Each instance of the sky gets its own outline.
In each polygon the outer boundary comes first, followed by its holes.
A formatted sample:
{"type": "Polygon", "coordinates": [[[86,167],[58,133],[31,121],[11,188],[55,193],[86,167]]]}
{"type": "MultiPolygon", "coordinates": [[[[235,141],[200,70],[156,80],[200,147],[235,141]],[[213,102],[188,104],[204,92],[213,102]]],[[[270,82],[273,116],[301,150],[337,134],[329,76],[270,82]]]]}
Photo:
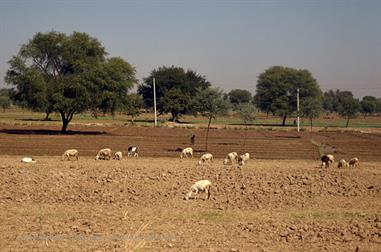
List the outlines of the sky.
{"type": "Polygon", "coordinates": [[[59,31],[70,35],[73,31],[85,32],[98,39],[106,49],[109,57],[119,56],[134,66],[139,80],[149,75],[152,70],[162,66],[179,66],[185,69],[191,69],[204,76],[215,86],[220,87],[227,92],[233,89],[247,89],[254,94],[258,75],[275,64],[300,69],[308,69],[324,91],[331,89],[350,90],[358,99],[369,94],[381,98],[381,1],[302,0],[234,1],[195,0],[191,1],[147,0],[136,1],[108,0],[0,0],[0,87],[10,87],[5,84],[4,79],[8,66],[7,61],[20,50],[20,45],[27,43],[37,32],[59,31]]]}

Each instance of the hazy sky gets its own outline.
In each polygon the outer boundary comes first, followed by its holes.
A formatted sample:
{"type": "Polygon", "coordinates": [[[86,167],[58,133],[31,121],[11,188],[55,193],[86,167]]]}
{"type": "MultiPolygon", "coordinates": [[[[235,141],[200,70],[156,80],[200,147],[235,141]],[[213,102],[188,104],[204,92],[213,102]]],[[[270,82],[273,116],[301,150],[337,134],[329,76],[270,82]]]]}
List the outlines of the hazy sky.
{"type": "Polygon", "coordinates": [[[47,0],[43,1],[25,0],[0,0],[0,86],[5,86],[3,78],[8,68],[7,61],[18,52],[20,45],[26,43],[37,32],[60,31],[68,34],[74,31],[86,32],[100,40],[110,56],[120,56],[136,67],[138,78],[146,77],[151,71],[159,66],[172,65],[194,70],[203,75],[215,86],[220,86],[226,91],[235,88],[247,89],[254,93],[258,75],[270,66],[279,65],[310,70],[319,83],[323,91],[330,89],[350,90],[358,97],[370,94],[381,98],[381,1],[307,1],[208,1],[161,1],[93,1],[47,0]]]}

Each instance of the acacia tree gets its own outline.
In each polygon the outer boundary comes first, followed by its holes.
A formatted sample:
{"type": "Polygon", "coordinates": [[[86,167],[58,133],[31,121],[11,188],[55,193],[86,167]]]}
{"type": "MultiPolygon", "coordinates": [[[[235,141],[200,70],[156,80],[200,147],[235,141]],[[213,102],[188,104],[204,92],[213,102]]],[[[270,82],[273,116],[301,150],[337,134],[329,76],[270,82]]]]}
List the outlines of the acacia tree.
{"type": "Polygon", "coordinates": [[[360,103],[361,107],[361,111],[364,113],[364,117],[367,115],[371,115],[379,110],[379,102],[376,97],[372,96],[366,96],[364,97],[363,97],[360,103]]]}
{"type": "Polygon", "coordinates": [[[237,114],[242,121],[244,122],[245,126],[244,136],[243,151],[246,152],[246,149],[245,151],[247,136],[248,124],[253,122],[255,119],[255,113],[256,109],[254,105],[252,103],[246,102],[248,103],[242,103],[236,107],[237,114]]]}
{"type": "Polygon", "coordinates": [[[157,105],[158,112],[161,114],[170,112],[172,117],[170,120],[174,121],[178,121],[182,114],[191,113],[189,105],[192,97],[196,95],[197,89],[203,89],[208,88],[210,84],[205,77],[200,75],[191,69],[186,71],[182,68],[173,66],[169,67],[164,66],[154,70],[153,70],[149,76],[144,79],[144,83],[138,87],[138,92],[143,98],[146,107],[153,107],[153,78],[155,78],[157,105]]]}
{"type": "Polygon", "coordinates": [[[304,99],[301,104],[301,112],[302,116],[308,118],[310,121],[310,129],[312,133],[312,131],[313,119],[319,117],[322,111],[322,98],[320,97],[309,97],[305,99],[304,99]]]}
{"type": "Polygon", "coordinates": [[[288,115],[296,111],[297,100],[296,95],[297,89],[299,88],[300,99],[304,99],[308,97],[317,97],[321,95],[321,91],[317,81],[313,78],[311,73],[307,70],[300,70],[287,67],[277,66],[273,66],[268,69],[259,76],[256,88],[256,94],[254,100],[256,104],[262,111],[268,112],[282,116],[282,125],[284,126],[288,115]]]}
{"type": "Polygon", "coordinates": [[[252,95],[248,90],[240,89],[232,89],[228,94],[229,99],[232,105],[234,106],[238,106],[241,104],[245,103],[249,103],[252,99],[252,95]]]}
{"type": "Polygon", "coordinates": [[[135,121],[135,118],[140,115],[140,110],[143,106],[143,101],[141,96],[137,94],[131,94],[126,97],[126,98],[123,109],[125,112],[125,114],[131,117],[131,121],[134,125],[135,121]]]}
{"type": "Polygon", "coordinates": [[[208,117],[208,123],[206,135],[205,146],[205,151],[209,150],[208,149],[208,138],[209,134],[210,126],[213,120],[219,115],[226,114],[229,107],[228,103],[223,97],[223,93],[220,89],[216,88],[209,88],[205,89],[199,88],[197,91],[196,96],[192,99],[191,104],[192,110],[195,114],[199,113],[203,116],[208,117]]]}
{"type": "Polygon", "coordinates": [[[358,100],[354,98],[352,92],[348,91],[343,91],[339,93],[338,94],[338,102],[339,100],[338,108],[338,112],[341,116],[346,117],[347,121],[346,122],[346,127],[350,126],[349,125],[349,121],[352,117],[353,119],[359,111],[360,109],[360,104],[358,100]]]}
{"type": "Polygon", "coordinates": [[[38,33],[30,40],[22,46],[18,54],[9,61],[10,68],[7,72],[5,80],[9,84],[17,87],[13,90],[13,98],[28,108],[37,109],[46,109],[57,112],[61,115],[62,123],[61,133],[66,133],[67,127],[74,115],[87,109],[103,108],[104,105],[113,112],[126,95],[129,89],[133,87],[135,80],[135,69],[121,58],[106,58],[106,51],[98,40],[85,33],[74,32],[70,35],[53,31],[46,33],[38,33]]]}

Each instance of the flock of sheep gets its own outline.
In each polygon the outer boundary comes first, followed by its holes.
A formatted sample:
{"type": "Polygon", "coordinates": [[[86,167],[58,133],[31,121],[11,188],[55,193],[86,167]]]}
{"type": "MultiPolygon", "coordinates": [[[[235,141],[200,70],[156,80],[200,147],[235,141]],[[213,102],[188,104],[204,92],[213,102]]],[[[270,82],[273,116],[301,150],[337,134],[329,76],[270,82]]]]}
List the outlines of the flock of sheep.
{"type": "MultiPolygon", "coordinates": [[[[337,167],[340,168],[350,167],[354,168],[359,166],[360,165],[359,160],[356,156],[355,158],[350,159],[348,162],[344,159],[339,160],[338,165],[337,167]]],[[[324,168],[329,168],[330,164],[333,164],[334,160],[334,156],[331,154],[327,154],[329,155],[323,155],[321,158],[321,163],[322,161],[321,168],[326,167],[324,168]]]]}
{"type": "MultiPolygon", "coordinates": [[[[192,194],[196,194],[195,195],[194,199],[198,199],[198,195],[201,193],[207,193],[206,199],[210,199],[210,192],[211,182],[208,180],[201,180],[196,182],[191,186],[190,191],[186,195],[184,199],[187,200],[191,198],[192,194]]],[[[250,158],[250,154],[246,153],[242,155],[238,155],[237,152],[232,152],[227,154],[223,162],[224,165],[233,165],[235,162],[239,165],[245,165],[250,158]]],[[[106,148],[101,150],[96,154],[95,160],[110,160],[111,158],[117,160],[122,160],[122,151],[116,151],[113,156],[110,148],[106,148]]],[[[359,167],[359,158],[352,158],[347,162],[342,158],[338,163],[338,168],[351,167],[359,167]]],[[[78,160],[79,152],[75,149],[66,150],[62,156],[62,161],[69,160],[78,160]]],[[[330,154],[321,156],[321,168],[329,168],[330,165],[334,163],[334,156],[330,154]]],[[[196,165],[201,165],[207,163],[213,162],[213,155],[210,153],[206,153],[202,155],[196,165]]],[[[193,158],[193,152],[194,154],[193,148],[189,147],[181,150],[180,159],[187,158],[193,158]]],[[[138,147],[132,146],[128,148],[128,157],[138,157],[138,147]]],[[[20,161],[27,163],[32,163],[36,162],[33,158],[29,157],[25,157],[20,161]]]]}

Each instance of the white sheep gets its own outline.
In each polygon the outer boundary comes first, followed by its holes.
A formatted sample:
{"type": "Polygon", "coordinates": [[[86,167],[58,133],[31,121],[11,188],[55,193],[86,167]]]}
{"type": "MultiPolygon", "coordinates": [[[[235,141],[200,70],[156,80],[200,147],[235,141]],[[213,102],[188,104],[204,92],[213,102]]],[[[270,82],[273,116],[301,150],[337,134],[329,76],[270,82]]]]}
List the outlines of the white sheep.
{"type": "Polygon", "coordinates": [[[348,167],[348,163],[344,160],[346,159],[342,159],[340,160],[339,160],[338,164],[338,168],[343,168],[348,167]]]}
{"type": "Polygon", "coordinates": [[[109,160],[111,159],[111,155],[112,153],[110,148],[104,148],[106,149],[101,149],[98,153],[95,158],[95,160],[109,160]]]}
{"type": "Polygon", "coordinates": [[[199,193],[204,192],[207,194],[206,200],[210,198],[210,190],[211,182],[208,180],[201,180],[196,182],[191,186],[191,187],[189,192],[186,195],[185,200],[187,200],[191,197],[192,193],[195,193],[197,195],[193,198],[195,199],[198,199],[199,193]]]}
{"type": "Polygon", "coordinates": [[[247,163],[250,158],[250,154],[248,153],[246,153],[244,154],[240,156],[239,155],[238,161],[239,165],[245,165],[245,163],[247,163]]]}
{"type": "Polygon", "coordinates": [[[193,158],[193,149],[190,147],[183,149],[180,155],[180,159],[185,158],[187,158],[189,156],[193,158]]]}
{"type": "Polygon", "coordinates": [[[69,149],[67,150],[66,150],[62,156],[62,161],[66,160],[70,160],[71,157],[75,157],[77,161],[78,159],[78,154],[79,154],[78,150],[74,149],[69,149]]]}
{"type": "Polygon", "coordinates": [[[31,157],[25,157],[21,159],[21,162],[26,163],[35,163],[36,161],[31,157]]]}
{"type": "Polygon", "coordinates": [[[122,152],[118,151],[119,152],[115,152],[113,159],[118,160],[122,160],[122,152]]]}
{"type": "Polygon", "coordinates": [[[199,162],[198,160],[198,165],[200,165],[206,162],[213,162],[213,155],[209,153],[207,153],[201,156],[199,162]]]}
{"type": "Polygon", "coordinates": [[[238,156],[237,152],[231,152],[230,154],[229,152],[223,162],[224,165],[233,165],[234,160],[235,161],[238,161],[238,156]]]}
{"type": "Polygon", "coordinates": [[[128,147],[128,157],[132,156],[133,157],[138,157],[138,147],[133,146],[129,146],[131,147],[128,147]]]}
{"type": "Polygon", "coordinates": [[[350,165],[348,166],[354,168],[360,165],[359,160],[356,156],[355,158],[350,159],[348,163],[350,165]]]}

